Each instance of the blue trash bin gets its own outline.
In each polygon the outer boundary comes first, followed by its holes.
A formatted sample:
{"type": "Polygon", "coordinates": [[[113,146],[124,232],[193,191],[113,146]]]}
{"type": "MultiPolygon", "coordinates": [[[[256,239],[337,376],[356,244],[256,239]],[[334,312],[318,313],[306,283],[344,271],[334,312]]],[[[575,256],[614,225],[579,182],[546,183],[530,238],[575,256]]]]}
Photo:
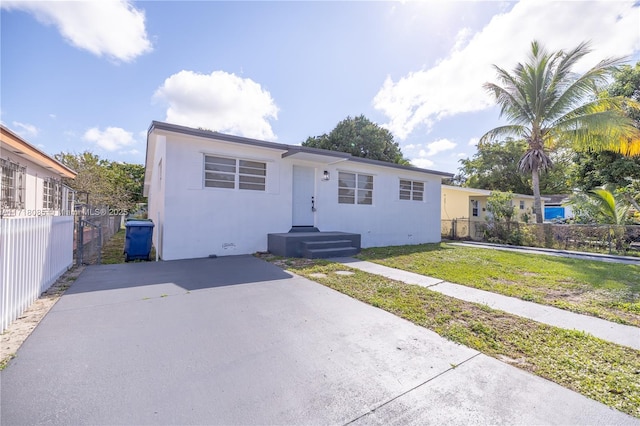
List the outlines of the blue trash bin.
{"type": "Polygon", "coordinates": [[[126,222],[126,234],[124,251],[125,257],[125,262],[138,259],[145,260],[150,260],[150,254],[152,243],[152,237],[154,225],[151,220],[131,220],[126,222]]]}

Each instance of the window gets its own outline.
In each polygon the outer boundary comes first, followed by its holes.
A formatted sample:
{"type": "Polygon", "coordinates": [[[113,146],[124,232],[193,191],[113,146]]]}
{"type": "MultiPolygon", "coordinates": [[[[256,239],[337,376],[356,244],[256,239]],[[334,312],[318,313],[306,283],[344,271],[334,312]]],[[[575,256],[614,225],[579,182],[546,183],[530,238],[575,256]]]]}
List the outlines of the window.
{"type": "Polygon", "coordinates": [[[0,159],[1,177],[1,183],[0,204],[0,208],[5,209],[24,209],[25,189],[25,178],[26,168],[5,159],[0,159]]]}
{"type": "Polygon", "coordinates": [[[399,188],[400,200],[406,200],[423,201],[424,189],[424,182],[413,181],[407,180],[400,180],[399,188]]]}
{"type": "Polygon", "coordinates": [[[43,181],[43,209],[52,209],[56,210],[60,208],[61,204],[61,186],[59,181],[50,178],[43,181]]]}
{"type": "Polygon", "coordinates": [[[519,208],[520,210],[524,210],[525,208],[525,202],[524,200],[520,200],[519,204],[519,208]]]}
{"type": "Polygon", "coordinates": [[[339,172],[338,181],[338,202],[342,204],[360,204],[371,205],[373,197],[373,176],[369,175],[343,172],[339,172]]]}
{"type": "Polygon", "coordinates": [[[471,200],[472,210],[472,216],[474,217],[478,217],[479,215],[479,201],[477,200],[471,200]]]}
{"type": "Polygon", "coordinates": [[[222,188],[265,191],[266,187],[266,163],[254,161],[243,160],[205,155],[204,180],[205,187],[213,187],[222,188]]]}

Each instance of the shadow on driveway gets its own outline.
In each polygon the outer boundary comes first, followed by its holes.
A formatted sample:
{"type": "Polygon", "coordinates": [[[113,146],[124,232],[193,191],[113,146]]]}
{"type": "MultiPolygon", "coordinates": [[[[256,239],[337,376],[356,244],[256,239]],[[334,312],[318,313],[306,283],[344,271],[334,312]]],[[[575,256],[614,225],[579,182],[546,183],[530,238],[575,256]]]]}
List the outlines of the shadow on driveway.
{"type": "Polygon", "coordinates": [[[67,295],[90,292],[121,289],[170,283],[189,291],[232,285],[291,278],[292,276],[280,268],[249,255],[208,258],[155,262],[146,262],[89,266],[68,291],[67,295]]]}

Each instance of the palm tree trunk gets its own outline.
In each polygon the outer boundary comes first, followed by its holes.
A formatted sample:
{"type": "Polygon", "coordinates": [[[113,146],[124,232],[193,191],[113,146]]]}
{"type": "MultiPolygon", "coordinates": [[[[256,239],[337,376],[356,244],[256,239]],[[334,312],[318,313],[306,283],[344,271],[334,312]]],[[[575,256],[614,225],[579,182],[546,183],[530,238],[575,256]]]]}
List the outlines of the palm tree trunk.
{"type": "Polygon", "coordinates": [[[543,223],[543,212],[541,206],[541,200],[539,184],[539,169],[535,167],[532,170],[532,186],[534,197],[534,209],[536,217],[536,223],[543,223]]]}

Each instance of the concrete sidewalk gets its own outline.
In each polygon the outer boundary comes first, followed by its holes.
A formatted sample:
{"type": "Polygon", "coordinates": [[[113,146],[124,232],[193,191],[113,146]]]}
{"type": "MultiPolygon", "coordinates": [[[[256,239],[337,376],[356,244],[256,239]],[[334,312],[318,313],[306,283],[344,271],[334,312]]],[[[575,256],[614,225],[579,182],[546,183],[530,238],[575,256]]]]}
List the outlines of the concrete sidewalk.
{"type": "Polygon", "coordinates": [[[527,253],[533,254],[572,258],[576,259],[593,260],[604,262],[634,265],[640,265],[640,257],[614,255],[610,254],[595,253],[535,247],[515,246],[500,244],[489,243],[469,241],[461,241],[459,242],[447,242],[447,244],[457,246],[480,248],[508,251],[527,253]]]}
{"type": "Polygon", "coordinates": [[[0,372],[0,425],[47,424],[220,424],[229,425],[282,424],[418,424],[599,424],[638,425],[638,420],[554,383],[447,340],[429,330],[251,256],[91,266],[84,271],[34,331],[5,370],[0,372]]]}
{"type": "Polygon", "coordinates": [[[568,311],[490,292],[444,281],[422,275],[352,258],[335,258],[330,260],[335,261],[360,270],[410,284],[419,285],[429,289],[458,299],[481,304],[539,322],[562,328],[578,330],[608,341],[640,350],[640,328],[611,322],[590,316],[573,313],[568,311]]]}

